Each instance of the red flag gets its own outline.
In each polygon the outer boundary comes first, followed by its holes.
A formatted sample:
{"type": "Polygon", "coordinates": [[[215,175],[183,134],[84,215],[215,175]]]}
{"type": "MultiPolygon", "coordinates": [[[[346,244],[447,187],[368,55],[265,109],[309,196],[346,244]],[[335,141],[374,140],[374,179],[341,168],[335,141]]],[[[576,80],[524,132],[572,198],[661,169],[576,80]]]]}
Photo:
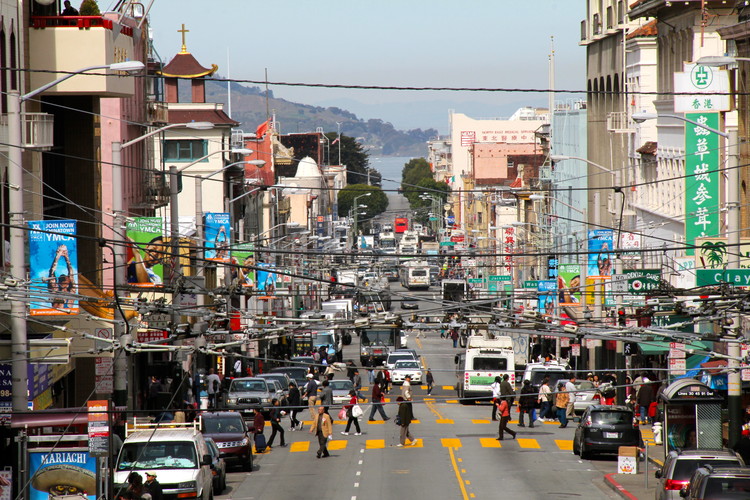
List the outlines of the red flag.
{"type": "Polygon", "coordinates": [[[264,136],[267,131],[269,127],[269,120],[267,120],[256,128],[256,137],[260,138],[264,136]]]}
{"type": "Polygon", "coordinates": [[[333,141],[332,141],[331,145],[334,145],[339,142],[340,137],[338,137],[333,141]]]}

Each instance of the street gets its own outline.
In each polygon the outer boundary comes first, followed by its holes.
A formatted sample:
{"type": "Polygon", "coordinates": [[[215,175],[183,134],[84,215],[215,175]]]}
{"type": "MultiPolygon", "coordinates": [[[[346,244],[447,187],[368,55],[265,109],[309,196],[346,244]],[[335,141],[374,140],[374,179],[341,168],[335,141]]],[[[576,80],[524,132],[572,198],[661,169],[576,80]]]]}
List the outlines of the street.
{"type": "MultiPolygon", "coordinates": [[[[410,498],[523,498],[527,499],[568,498],[592,499],[619,498],[602,481],[603,474],[616,471],[616,457],[599,457],[592,461],[581,460],[571,453],[574,425],[561,430],[556,423],[537,422],[535,429],[517,428],[517,414],[514,407],[511,427],[519,432],[516,440],[497,441],[497,423],[491,421],[491,407],[487,404],[463,406],[455,399],[453,357],[456,352],[449,340],[441,339],[438,332],[429,332],[426,338],[409,337],[409,347],[415,349],[435,375],[436,384],[431,396],[426,396],[426,386],[414,388],[414,413],[419,423],[412,423],[411,430],[417,441],[417,445],[398,448],[398,429],[393,420],[368,422],[370,404],[363,404],[362,436],[341,436],[345,422],[334,421],[334,438],[330,445],[331,458],[316,460],[317,439],[308,433],[309,417],[302,432],[286,432],[287,448],[274,447],[271,451],[257,456],[253,473],[233,472],[228,473],[228,488],[219,498],[263,499],[268,498],[308,498],[312,492],[315,497],[331,499],[410,498]]],[[[358,360],[358,338],[345,348],[344,359],[358,360]]],[[[395,387],[389,395],[386,412],[390,418],[396,414],[395,401],[399,388],[395,387]]],[[[364,394],[370,396],[366,371],[363,375],[364,394]]],[[[431,306],[420,300],[420,310],[431,306]]]]}

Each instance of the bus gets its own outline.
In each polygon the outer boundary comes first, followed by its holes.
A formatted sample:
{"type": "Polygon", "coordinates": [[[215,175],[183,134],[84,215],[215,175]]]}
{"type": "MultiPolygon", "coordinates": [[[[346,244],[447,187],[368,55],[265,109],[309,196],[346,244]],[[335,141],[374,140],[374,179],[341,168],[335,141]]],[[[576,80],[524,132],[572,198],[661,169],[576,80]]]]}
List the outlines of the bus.
{"type": "Polygon", "coordinates": [[[509,374],[511,386],[515,385],[515,357],[512,338],[505,336],[495,335],[489,331],[481,334],[468,336],[466,351],[455,356],[454,360],[456,367],[457,387],[457,394],[464,405],[474,399],[490,400],[492,396],[491,385],[497,376],[502,378],[505,374],[509,374]]]}
{"type": "Polygon", "coordinates": [[[394,225],[395,233],[399,234],[403,233],[409,229],[409,222],[408,218],[402,217],[398,217],[400,218],[395,218],[394,225]]]}
{"type": "Polygon", "coordinates": [[[373,324],[364,328],[359,328],[356,330],[360,340],[360,361],[362,366],[380,366],[384,363],[391,352],[401,348],[401,325],[398,323],[383,323],[379,324],[373,324]]]}
{"type": "Polygon", "coordinates": [[[419,264],[417,265],[404,265],[400,273],[400,281],[402,286],[408,290],[419,289],[428,290],[430,285],[430,268],[425,264],[419,264]]]}
{"type": "Polygon", "coordinates": [[[383,253],[392,255],[397,252],[397,244],[395,234],[392,232],[384,232],[380,234],[379,243],[379,247],[383,252],[383,253]]]}

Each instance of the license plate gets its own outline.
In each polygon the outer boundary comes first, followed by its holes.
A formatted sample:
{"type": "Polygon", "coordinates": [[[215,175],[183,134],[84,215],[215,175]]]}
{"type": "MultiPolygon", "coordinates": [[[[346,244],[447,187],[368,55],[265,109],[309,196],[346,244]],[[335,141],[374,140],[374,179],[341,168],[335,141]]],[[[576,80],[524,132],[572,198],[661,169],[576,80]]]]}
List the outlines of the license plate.
{"type": "Polygon", "coordinates": [[[605,432],[603,433],[605,438],[615,439],[619,438],[619,433],[605,432]]]}

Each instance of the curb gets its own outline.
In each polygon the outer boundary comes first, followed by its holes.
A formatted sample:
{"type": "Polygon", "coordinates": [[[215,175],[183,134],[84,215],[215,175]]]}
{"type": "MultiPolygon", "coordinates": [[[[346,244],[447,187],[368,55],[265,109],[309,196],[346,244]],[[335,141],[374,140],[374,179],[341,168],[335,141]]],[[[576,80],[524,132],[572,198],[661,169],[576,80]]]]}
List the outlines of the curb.
{"type": "Polygon", "coordinates": [[[609,487],[617,493],[623,498],[631,500],[637,500],[639,499],[624,488],[624,487],[615,480],[613,476],[617,476],[617,473],[609,473],[604,476],[605,482],[609,487]]]}

